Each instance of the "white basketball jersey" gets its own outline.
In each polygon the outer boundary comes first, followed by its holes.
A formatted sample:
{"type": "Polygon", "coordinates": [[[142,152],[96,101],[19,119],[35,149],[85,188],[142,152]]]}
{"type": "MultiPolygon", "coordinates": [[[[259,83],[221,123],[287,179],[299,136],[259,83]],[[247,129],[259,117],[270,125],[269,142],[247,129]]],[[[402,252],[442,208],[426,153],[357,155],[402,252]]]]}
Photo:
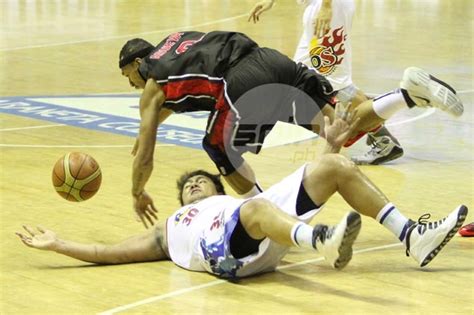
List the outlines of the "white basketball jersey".
{"type": "Polygon", "coordinates": [[[352,26],[352,20],[355,10],[355,5],[353,0],[332,0],[332,17],[329,32],[315,43],[314,38],[314,26],[313,22],[321,7],[321,0],[311,0],[306,8],[303,18],[303,33],[295,53],[294,60],[297,62],[302,62],[327,77],[335,90],[340,90],[352,84],[352,54],[350,33],[352,26]],[[309,57],[311,52],[312,58],[309,57]]]}
{"type": "Polygon", "coordinates": [[[186,269],[196,271],[206,271],[203,255],[199,244],[200,238],[206,229],[212,229],[214,223],[221,218],[221,214],[227,209],[233,210],[239,207],[244,200],[225,195],[220,195],[207,198],[199,202],[187,205],[179,209],[171,216],[167,220],[167,238],[169,253],[173,262],[179,266],[186,269]]]}

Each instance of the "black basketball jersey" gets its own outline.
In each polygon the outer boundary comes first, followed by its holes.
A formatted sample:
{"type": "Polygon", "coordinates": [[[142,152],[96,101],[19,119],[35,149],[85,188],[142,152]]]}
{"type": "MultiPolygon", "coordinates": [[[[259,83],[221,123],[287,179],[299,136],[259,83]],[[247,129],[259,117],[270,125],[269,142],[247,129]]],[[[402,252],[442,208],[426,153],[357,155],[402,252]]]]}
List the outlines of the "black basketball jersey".
{"type": "Polygon", "coordinates": [[[177,112],[185,112],[203,110],[211,111],[215,109],[220,109],[221,106],[226,107],[225,82],[224,78],[225,72],[241,58],[259,47],[255,42],[242,33],[215,31],[210,33],[192,32],[179,32],[170,35],[157,45],[154,51],[142,60],[139,71],[145,80],[153,78],[160,84],[166,96],[166,100],[163,106],[177,112]]]}

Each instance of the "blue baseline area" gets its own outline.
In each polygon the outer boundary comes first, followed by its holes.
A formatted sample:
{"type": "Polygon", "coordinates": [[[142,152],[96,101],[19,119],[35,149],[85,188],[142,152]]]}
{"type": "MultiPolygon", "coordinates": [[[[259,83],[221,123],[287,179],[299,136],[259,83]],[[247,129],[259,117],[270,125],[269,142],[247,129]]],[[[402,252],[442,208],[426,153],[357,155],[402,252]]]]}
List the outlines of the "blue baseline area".
{"type": "MultiPolygon", "coordinates": [[[[29,97],[10,97],[0,99],[0,113],[10,114],[62,124],[83,128],[95,130],[128,136],[135,138],[138,134],[139,130],[139,120],[130,118],[76,109],[71,109],[70,107],[55,105],[43,102],[30,100],[29,97]]],[[[198,149],[202,148],[201,143],[205,133],[199,130],[162,124],[158,130],[157,135],[157,141],[162,143],[171,144],[198,149]]],[[[110,97],[113,96],[127,97],[127,95],[89,95],[89,97],[110,97]]],[[[83,95],[79,96],[73,96],[69,95],[68,98],[75,97],[88,97],[83,95]]],[[[61,98],[56,96],[46,96],[49,98],[61,98]]],[[[41,98],[36,96],[30,98],[41,98]]]]}

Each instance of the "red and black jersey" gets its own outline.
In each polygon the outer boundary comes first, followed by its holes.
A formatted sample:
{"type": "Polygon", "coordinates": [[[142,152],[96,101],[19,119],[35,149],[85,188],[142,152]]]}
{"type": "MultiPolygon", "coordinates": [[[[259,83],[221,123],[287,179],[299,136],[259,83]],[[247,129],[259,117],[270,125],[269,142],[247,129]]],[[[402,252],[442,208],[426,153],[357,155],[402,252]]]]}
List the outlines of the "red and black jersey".
{"type": "Polygon", "coordinates": [[[142,62],[139,69],[140,74],[145,80],[152,78],[158,82],[167,96],[163,106],[176,112],[183,112],[220,109],[227,106],[225,94],[225,81],[223,77],[227,70],[235,64],[243,57],[258,47],[255,42],[242,33],[216,31],[208,33],[192,32],[179,32],[170,35],[161,42],[157,46],[142,62]]]}

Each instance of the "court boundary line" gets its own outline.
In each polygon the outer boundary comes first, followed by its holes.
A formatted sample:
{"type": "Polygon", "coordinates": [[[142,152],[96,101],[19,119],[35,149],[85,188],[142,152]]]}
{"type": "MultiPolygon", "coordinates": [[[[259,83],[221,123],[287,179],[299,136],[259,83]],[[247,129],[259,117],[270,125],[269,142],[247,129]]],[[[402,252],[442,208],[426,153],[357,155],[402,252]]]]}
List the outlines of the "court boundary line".
{"type": "MultiPolygon", "coordinates": [[[[201,289],[218,285],[229,282],[226,280],[222,280],[221,279],[198,285],[181,289],[164,294],[151,297],[135,302],[116,307],[96,314],[101,315],[109,315],[128,310],[137,307],[159,301],[169,298],[177,296],[201,289]]],[[[374,251],[387,249],[395,247],[402,246],[402,243],[393,243],[391,244],[385,245],[363,249],[354,251],[353,254],[355,255],[361,253],[371,252],[374,251]]],[[[278,271],[287,269],[311,263],[318,262],[324,260],[324,257],[317,257],[319,258],[311,259],[300,262],[278,267],[275,269],[278,271]]]]}
{"type": "Polygon", "coordinates": [[[12,128],[0,129],[0,132],[9,131],[25,130],[30,129],[36,129],[47,128],[63,126],[68,126],[65,124],[50,124],[48,125],[42,125],[34,126],[22,127],[12,128]]]}

